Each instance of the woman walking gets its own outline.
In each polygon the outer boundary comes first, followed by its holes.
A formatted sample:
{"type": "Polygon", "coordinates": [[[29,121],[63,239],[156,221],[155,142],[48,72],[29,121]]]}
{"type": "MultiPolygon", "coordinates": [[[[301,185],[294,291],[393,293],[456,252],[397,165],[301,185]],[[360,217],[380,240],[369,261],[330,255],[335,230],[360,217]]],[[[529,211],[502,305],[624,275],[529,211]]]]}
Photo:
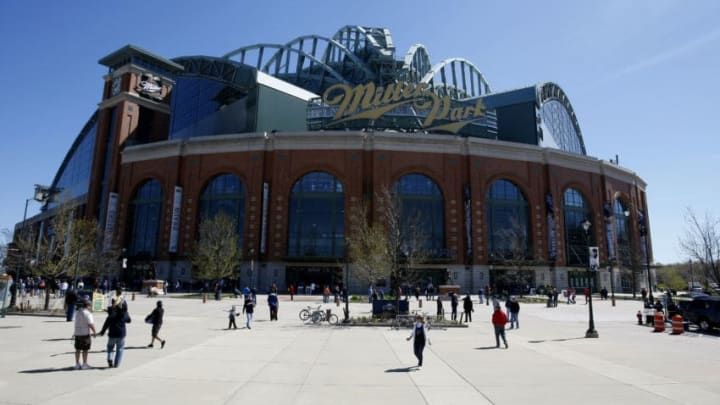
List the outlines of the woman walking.
{"type": "Polygon", "coordinates": [[[155,310],[145,318],[145,322],[152,324],[151,337],[151,342],[148,346],[149,348],[153,348],[154,341],[157,340],[161,342],[161,348],[164,348],[166,341],[159,337],[159,331],[162,326],[163,322],[164,310],[162,305],[162,301],[157,301],[155,310]]]}
{"type": "Polygon", "coordinates": [[[423,361],[423,349],[424,351],[426,340],[429,346],[431,343],[428,334],[428,327],[426,323],[422,314],[418,314],[415,319],[415,322],[413,326],[411,335],[407,339],[408,341],[414,338],[414,353],[418,361],[418,367],[422,367],[423,361]]]}
{"type": "Polygon", "coordinates": [[[243,310],[246,316],[246,329],[252,329],[252,324],[255,302],[250,295],[246,295],[244,303],[243,310]]]}

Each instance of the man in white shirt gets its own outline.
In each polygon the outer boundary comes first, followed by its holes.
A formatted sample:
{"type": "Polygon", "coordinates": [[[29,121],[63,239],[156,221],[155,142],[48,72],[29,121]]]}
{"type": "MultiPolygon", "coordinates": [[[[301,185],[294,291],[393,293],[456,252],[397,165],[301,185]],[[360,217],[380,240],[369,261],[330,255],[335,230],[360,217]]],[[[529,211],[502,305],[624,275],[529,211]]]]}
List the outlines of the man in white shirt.
{"type": "Polygon", "coordinates": [[[88,352],[91,346],[91,331],[93,338],[96,334],[93,317],[87,307],[87,301],[81,300],[78,304],[79,310],[75,317],[74,330],[74,343],[76,351],[75,356],[76,361],[75,370],[92,368],[87,363],[88,352]],[[82,351],[83,364],[80,363],[80,355],[82,351]]]}

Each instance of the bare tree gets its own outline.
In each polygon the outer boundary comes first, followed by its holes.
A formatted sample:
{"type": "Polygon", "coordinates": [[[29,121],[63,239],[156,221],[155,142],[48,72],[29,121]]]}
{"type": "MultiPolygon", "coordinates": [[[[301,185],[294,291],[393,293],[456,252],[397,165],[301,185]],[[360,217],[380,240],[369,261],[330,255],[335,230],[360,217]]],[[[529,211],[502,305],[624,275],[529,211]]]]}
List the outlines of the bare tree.
{"type": "Polygon", "coordinates": [[[425,248],[427,239],[423,230],[418,213],[403,213],[402,205],[398,198],[388,188],[382,188],[376,197],[377,205],[377,215],[374,222],[369,218],[370,212],[368,204],[353,208],[350,214],[350,221],[352,228],[351,236],[347,238],[350,257],[356,267],[355,274],[372,285],[379,279],[390,277],[394,287],[407,283],[414,282],[417,274],[417,264],[426,262],[429,255],[425,248]]]}
{"type": "Polygon", "coordinates": [[[706,283],[711,282],[720,283],[720,266],[718,262],[720,259],[720,220],[709,213],[705,214],[704,218],[699,218],[692,209],[688,207],[684,216],[688,227],[684,237],[679,240],[680,248],[693,260],[699,262],[701,270],[705,277],[706,283]]]}
{"type": "Polygon", "coordinates": [[[202,280],[218,280],[224,278],[237,278],[236,270],[242,258],[237,229],[237,221],[223,212],[201,222],[199,229],[199,237],[189,259],[197,269],[193,277],[202,280]]]}

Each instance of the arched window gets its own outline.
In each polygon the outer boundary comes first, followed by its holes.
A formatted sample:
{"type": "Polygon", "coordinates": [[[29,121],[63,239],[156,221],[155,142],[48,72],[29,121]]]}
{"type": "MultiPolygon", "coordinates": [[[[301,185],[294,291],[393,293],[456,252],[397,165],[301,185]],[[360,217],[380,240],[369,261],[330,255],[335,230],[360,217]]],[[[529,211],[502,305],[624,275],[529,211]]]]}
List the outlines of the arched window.
{"type": "Polygon", "coordinates": [[[129,254],[135,256],[144,256],[151,258],[157,256],[157,245],[161,215],[162,201],[162,188],[160,182],[155,179],[151,179],[139,186],[134,195],[130,203],[130,210],[129,217],[130,221],[128,225],[130,231],[129,240],[129,254]]]}
{"type": "Polygon", "coordinates": [[[245,190],[243,185],[238,177],[232,174],[223,174],[215,177],[207,184],[202,193],[200,199],[200,221],[213,217],[222,212],[235,221],[238,237],[238,242],[241,247],[243,243],[244,226],[245,190]]]}
{"type": "Polygon", "coordinates": [[[400,212],[401,242],[401,249],[418,249],[431,258],[447,257],[448,253],[445,248],[444,219],[444,199],[439,187],[431,178],[420,174],[408,174],[400,178],[391,190],[398,203],[400,212]]]}
{"type": "Polygon", "coordinates": [[[290,197],[288,243],[288,257],[342,257],[344,246],[344,193],[342,184],[333,176],[324,172],[311,172],[302,177],[293,185],[290,197]]]}
{"type": "Polygon", "coordinates": [[[625,267],[632,267],[630,235],[629,225],[630,214],[629,210],[625,204],[619,199],[615,199],[614,204],[614,214],[616,226],[616,236],[619,262],[625,267]]]}
{"type": "Polygon", "coordinates": [[[518,259],[523,260],[531,255],[530,234],[528,204],[524,196],[518,187],[510,181],[500,179],[494,182],[491,186],[486,197],[487,221],[488,231],[487,235],[489,253],[491,260],[518,259]]]}
{"type": "Polygon", "coordinates": [[[564,228],[566,251],[566,261],[569,266],[588,266],[588,245],[595,245],[594,231],[592,227],[588,229],[587,236],[582,224],[587,220],[592,221],[592,214],[587,201],[579,191],[569,187],[564,193],[563,202],[564,228]]]}

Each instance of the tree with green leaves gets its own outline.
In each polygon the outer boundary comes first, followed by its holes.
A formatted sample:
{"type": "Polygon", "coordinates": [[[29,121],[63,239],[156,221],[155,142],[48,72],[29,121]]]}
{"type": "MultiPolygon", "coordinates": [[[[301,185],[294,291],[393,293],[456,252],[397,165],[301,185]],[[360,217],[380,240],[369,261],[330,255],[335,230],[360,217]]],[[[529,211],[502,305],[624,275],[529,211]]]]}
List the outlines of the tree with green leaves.
{"type": "Polygon", "coordinates": [[[210,218],[205,219],[200,223],[198,239],[190,255],[190,260],[195,267],[194,278],[202,280],[219,280],[224,278],[237,279],[237,272],[242,256],[236,224],[236,220],[226,214],[221,212],[210,218]]]}

